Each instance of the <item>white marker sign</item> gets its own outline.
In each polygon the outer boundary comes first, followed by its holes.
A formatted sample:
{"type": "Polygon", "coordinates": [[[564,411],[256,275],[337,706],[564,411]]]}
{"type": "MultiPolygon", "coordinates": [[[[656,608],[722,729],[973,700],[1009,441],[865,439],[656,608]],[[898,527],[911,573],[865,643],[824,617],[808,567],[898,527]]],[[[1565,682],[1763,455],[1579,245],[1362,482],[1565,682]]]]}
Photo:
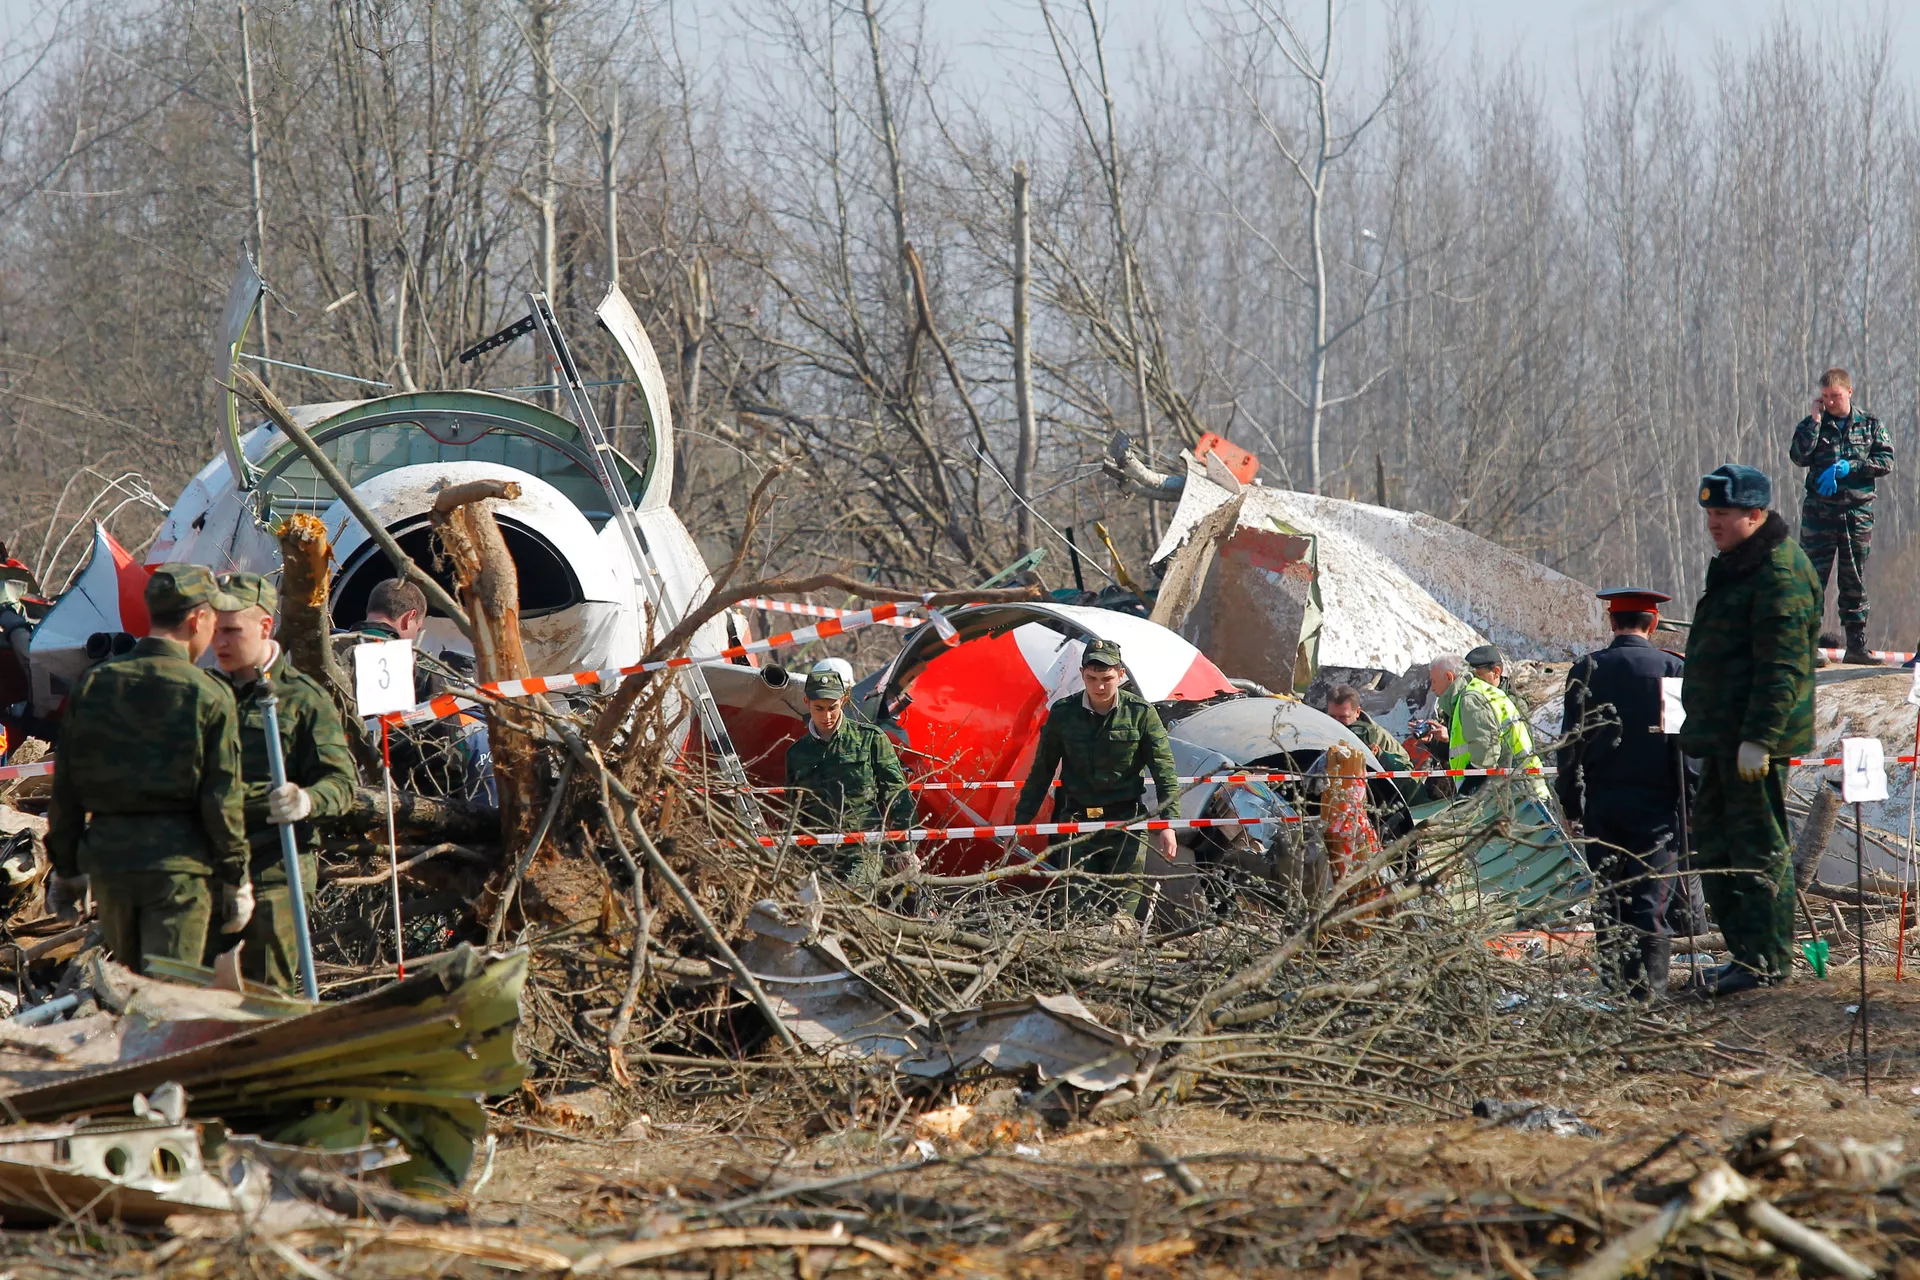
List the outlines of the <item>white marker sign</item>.
{"type": "Polygon", "coordinates": [[[406,710],[415,704],[413,668],[414,650],[411,640],[364,642],[354,648],[355,694],[359,714],[365,718],[406,710]]]}
{"type": "Polygon", "coordinates": [[[1684,681],[1681,677],[1662,677],[1660,681],[1662,698],[1660,732],[1664,734],[1675,734],[1681,731],[1685,718],[1682,696],[1684,681]]]}
{"type": "Polygon", "coordinates": [[[1844,738],[1842,742],[1842,799],[1849,803],[1882,801],[1888,799],[1888,787],[1882,743],[1876,738],[1844,738]]]}
{"type": "Polygon", "coordinates": [[[1913,683],[1907,696],[1907,702],[1912,705],[1920,706],[1920,663],[1915,663],[1913,683]]]}

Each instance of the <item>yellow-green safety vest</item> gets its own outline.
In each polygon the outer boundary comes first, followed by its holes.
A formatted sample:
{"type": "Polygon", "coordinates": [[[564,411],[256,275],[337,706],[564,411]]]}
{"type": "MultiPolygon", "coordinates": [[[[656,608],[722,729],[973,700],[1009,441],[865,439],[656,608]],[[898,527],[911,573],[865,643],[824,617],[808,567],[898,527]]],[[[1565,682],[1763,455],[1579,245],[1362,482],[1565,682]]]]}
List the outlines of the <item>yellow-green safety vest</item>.
{"type": "Polygon", "coordinates": [[[1465,676],[1466,687],[1455,701],[1450,727],[1450,768],[1461,769],[1472,767],[1470,754],[1465,743],[1462,729],[1461,706],[1467,693],[1477,689],[1487,700],[1501,722],[1501,740],[1513,768],[1539,768],[1540,762],[1535,752],[1528,724],[1509,695],[1499,688],[1473,676],[1465,676]]]}

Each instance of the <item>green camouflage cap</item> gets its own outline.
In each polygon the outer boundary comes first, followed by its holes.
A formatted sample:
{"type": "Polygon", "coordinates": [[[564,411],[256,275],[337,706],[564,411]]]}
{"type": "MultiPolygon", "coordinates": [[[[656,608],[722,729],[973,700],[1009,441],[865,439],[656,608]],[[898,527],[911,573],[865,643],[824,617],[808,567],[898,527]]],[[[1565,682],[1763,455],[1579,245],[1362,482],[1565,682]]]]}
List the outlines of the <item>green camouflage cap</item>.
{"type": "Polygon", "coordinates": [[[145,588],[145,602],[150,613],[165,614],[177,612],[205,603],[218,611],[231,611],[246,607],[245,603],[222,590],[213,572],[205,566],[185,563],[166,563],[156,567],[145,588]]]}
{"type": "Polygon", "coordinates": [[[270,615],[277,612],[278,593],[273,583],[263,575],[241,571],[233,571],[219,575],[217,580],[219,589],[242,603],[235,607],[242,608],[257,606],[270,615]]]}
{"type": "Polygon", "coordinates": [[[1121,649],[1117,642],[1109,639],[1096,639],[1087,645],[1081,661],[1082,667],[1095,666],[1120,667],[1124,666],[1121,649]]]}
{"type": "Polygon", "coordinates": [[[846,681],[839,672],[831,670],[820,670],[816,669],[807,675],[804,686],[804,695],[807,700],[824,699],[837,699],[845,695],[847,688],[846,681]]]}

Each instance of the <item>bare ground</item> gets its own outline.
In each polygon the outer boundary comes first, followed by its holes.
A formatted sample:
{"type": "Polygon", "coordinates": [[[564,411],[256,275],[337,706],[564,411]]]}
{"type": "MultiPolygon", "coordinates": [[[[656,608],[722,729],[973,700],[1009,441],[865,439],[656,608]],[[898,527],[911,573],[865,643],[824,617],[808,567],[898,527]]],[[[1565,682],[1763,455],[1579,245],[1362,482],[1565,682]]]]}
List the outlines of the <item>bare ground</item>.
{"type": "MultiPolygon", "coordinates": [[[[467,1199],[470,1227],[358,1226],[265,1239],[220,1227],[208,1235],[138,1238],[103,1229],[5,1233],[6,1275],[361,1276],[605,1273],[692,1276],[871,1274],[946,1276],[1502,1275],[1520,1279],[1568,1274],[1642,1222],[1704,1169],[1730,1156],[1775,1204],[1883,1273],[1920,1276],[1920,1185],[1905,1174],[1920,1152],[1920,983],[1876,970],[1871,984],[1873,1096],[1861,1092],[1853,970],[1731,999],[1715,1012],[1713,1070],[1654,1071],[1623,1057],[1596,1083],[1565,1085],[1545,1071],[1525,1093],[1576,1111],[1602,1132],[1598,1139],[1524,1131],[1479,1120],[1366,1124],[1252,1121],[1203,1104],[1174,1104],[1108,1123],[1092,1117],[1054,1127],[1012,1108],[1004,1082],[980,1081],[947,1098],[904,1104],[853,1074],[721,1068],[678,1073],[674,1100],[594,1091],[540,1104],[529,1095],[501,1111],[491,1176],[467,1199]],[[950,1133],[922,1113],[958,1098],[979,1113],[950,1133]],[[1770,1133],[1775,1153],[1800,1140],[1785,1160],[1754,1157],[1756,1133],[1770,1133]]],[[[1725,1218],[1675,1240],[1652,1264],[1655,1275],[1796,1275],[1797,1260],[1725,1218]]]]}

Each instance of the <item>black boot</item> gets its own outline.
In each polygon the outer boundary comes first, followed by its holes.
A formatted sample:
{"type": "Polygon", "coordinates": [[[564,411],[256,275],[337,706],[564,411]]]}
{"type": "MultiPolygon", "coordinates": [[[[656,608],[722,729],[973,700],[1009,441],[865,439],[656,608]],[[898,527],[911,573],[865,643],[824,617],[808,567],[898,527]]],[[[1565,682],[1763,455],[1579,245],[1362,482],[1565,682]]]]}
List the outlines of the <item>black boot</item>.
{"type": "Polygon", "coordinates": [[[1867,648],[1864,624],[1849,624],[1846,628],[1846,646],[1842,661],[1850,665],[1881,665],[1880,661],[1867,648]]]}

